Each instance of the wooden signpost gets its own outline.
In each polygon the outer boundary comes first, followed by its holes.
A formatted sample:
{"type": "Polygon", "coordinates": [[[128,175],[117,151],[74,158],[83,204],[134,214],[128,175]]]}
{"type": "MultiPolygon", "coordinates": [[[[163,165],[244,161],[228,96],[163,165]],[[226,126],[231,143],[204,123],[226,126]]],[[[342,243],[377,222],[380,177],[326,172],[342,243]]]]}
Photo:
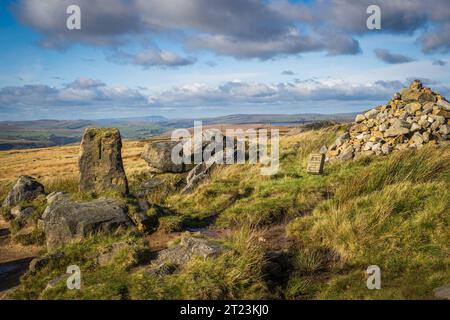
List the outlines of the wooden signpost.
{"type": "Polygon", "coordinates": [[[310,155],[307,165],[307,172],[311,174],[322,174],[323,172],[325,160],[325,154],[315,153],[310,155]]]}

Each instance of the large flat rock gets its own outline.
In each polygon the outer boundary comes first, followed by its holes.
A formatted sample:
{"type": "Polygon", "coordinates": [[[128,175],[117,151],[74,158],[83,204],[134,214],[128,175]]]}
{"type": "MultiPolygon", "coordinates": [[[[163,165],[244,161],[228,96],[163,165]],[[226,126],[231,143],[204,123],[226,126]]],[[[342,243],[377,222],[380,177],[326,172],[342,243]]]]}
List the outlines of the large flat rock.
{"type": "Polygon", "coordinates": [[[125,204],[118,200],[102,198],[87,202],[79,202],[73,201],[67,198],[63,198],[50,204],[46,209],[42,217],[47,246],[49,249],[57,247],[70,241],[76,238],[82,238],[96,232],[111,232],[117,230],[118,228],[131,226],[131,222],[127,215],[127,209],[125,204]]]}

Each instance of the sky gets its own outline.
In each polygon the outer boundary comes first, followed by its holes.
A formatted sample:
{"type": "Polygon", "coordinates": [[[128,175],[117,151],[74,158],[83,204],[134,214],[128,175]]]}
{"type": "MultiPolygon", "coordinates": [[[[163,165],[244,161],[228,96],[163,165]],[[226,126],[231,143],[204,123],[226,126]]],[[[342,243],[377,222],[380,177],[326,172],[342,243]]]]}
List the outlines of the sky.
{"type": "Polygon", "coordinates": [[[1,0],[0,8],[0,120],[71,119],[97,119],[159,115],[171,118],[199,118],[242,113],[266,114],[337,113],[362,111],[383,103],[413,79],[418,78],[438,92],[450,98],[450,6],[447,0],[320,0],[316,1],[256,0],[1,0]],[[81,30],[69,30],[65,24],[69,16],[66,12],[67,7],[74,4],[80,7],[81,30]],[[381,14],[381,30],[367,29],[368,5],[379,5],[381,14]]]}

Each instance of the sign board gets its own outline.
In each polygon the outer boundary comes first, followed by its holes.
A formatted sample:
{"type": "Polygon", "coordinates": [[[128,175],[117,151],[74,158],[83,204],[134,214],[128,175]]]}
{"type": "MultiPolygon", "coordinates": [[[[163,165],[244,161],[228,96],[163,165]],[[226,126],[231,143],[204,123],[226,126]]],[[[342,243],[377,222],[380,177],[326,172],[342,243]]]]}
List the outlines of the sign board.
{"type": "Polygon", "coordinates": [[[323,172],[325,160],[325,154],[322,154],[316,153],[310,155],[307,165],[307,172],[313,174],[322,174],[323,172]]]}

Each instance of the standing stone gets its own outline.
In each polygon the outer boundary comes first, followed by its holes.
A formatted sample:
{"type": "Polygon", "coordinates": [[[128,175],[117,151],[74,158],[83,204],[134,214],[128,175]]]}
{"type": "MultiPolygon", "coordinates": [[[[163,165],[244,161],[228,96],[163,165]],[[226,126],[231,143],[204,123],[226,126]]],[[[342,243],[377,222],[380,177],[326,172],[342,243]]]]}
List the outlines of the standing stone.
{"type": "Polygon", "coordinates": [[[116,191],[126,195],[128,192],[128,184],[123,165],[121,153],[122,144],[119,130],[114,128],[86,128],[82,140],[79,160],[80,180],[80,191],[83,192],[95,191],[93,192],[116,191]]]}

